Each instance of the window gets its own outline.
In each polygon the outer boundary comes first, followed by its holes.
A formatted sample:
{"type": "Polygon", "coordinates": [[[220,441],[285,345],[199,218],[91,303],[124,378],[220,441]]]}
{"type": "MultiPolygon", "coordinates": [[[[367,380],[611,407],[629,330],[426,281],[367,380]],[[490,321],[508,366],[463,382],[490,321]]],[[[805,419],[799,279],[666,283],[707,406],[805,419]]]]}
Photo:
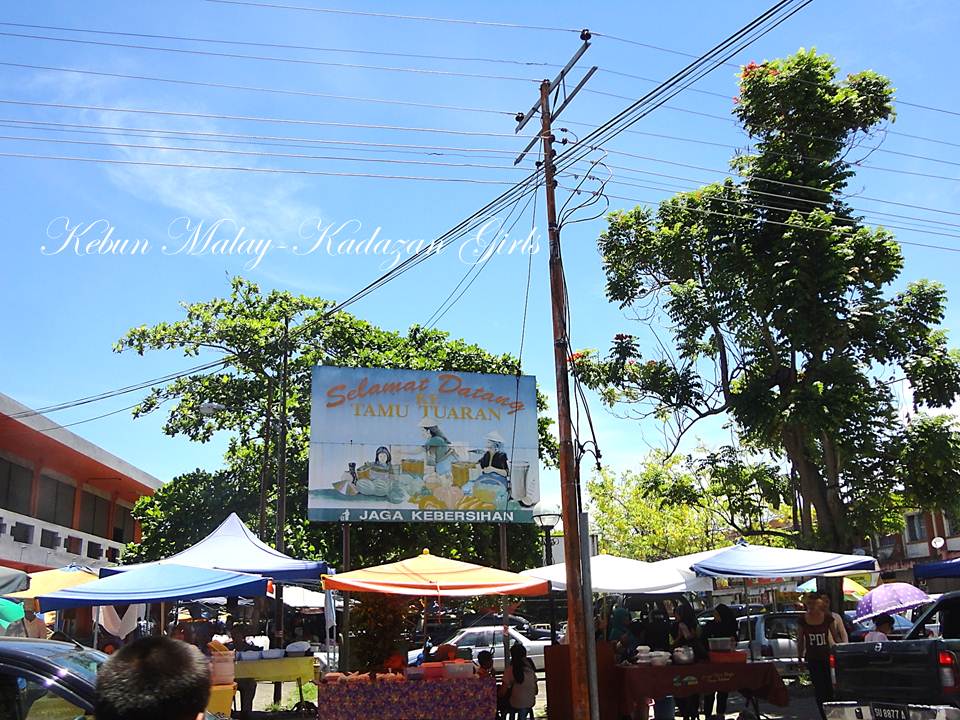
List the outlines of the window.
{"type": "Polygon", "coordinates": [[[80,524],[79,529],[83,532],[105,538],[112,536],[108,531],[109,511],[110,502],[88,491],[83,491],[81,503],[80,524]]]}
{"type": "Polygon", "coordinates": [[[925,541],[927,538],[927,529],[923,513],[918,513],[906,515],[906,528],[907,540],[912,543],[925,541]]]}
{"type": "Polygon", "coordinates": [[[491,645],[489,638],[490,634],[489,631],[477,631],[473,632],[466,632],[463,636],[456,644],[459,647],[487,647],[491,645]]]}
{"type": "Polygon", "coordinates": [[[37,517],[42,520],[66,527],[72,527],[74,503],[76,488],[69,484],[41,474],[38,498],[37,517]]]}
{"type": "Polygon", "coordinates": [[[740,618],[738,640],[741,641],[747,641],[756,638],[756,631],[757,617],[749,618],[749,622],[746,618],[740,618]]]}
{"type": "Polygon", "coordinates": [[[798,632],[798,621],[796,617],[769,617],[765,624],[765,638],[770,639],[796,640],[798,632]]]}
{"type": "Polygon", "coordinates": [[[954,537],[960,534],[960,516],[957,515],[951,512],[943,512],[944,528],[945,537],[954,537]]]}
{"type": "Polygon", "coordinates": [[[30,514],[30,504],[33,472],[28,468],[0,458],[0,506],[15,512],[26,515],[30,514]]]}
{"type": "Polygon", "coordinates": [[[46,529],[41,529],[41,539],[40,543],[42,547],[50,549],[55,549],[59,548],[61,539],[60,535],[53,531],[46,529]]]}
{"type": "Polygon", "coordinates": [[[133,542],[134,538],[134,526],[135,522],[129,509],[121,505],[116,505],[112,538],[114,542],[127,543],[133,542]]]}
{"type": "Polygon", "coordinates": [[[7,711],[2,717],[27,720],[51,718],[84,718],[91,709],[82,707],[76,703],[81,701],[67,690],[59,685],[51,678],[40,678],[12,668],[6,668],[0,675],[0,706],[7,711]]]}

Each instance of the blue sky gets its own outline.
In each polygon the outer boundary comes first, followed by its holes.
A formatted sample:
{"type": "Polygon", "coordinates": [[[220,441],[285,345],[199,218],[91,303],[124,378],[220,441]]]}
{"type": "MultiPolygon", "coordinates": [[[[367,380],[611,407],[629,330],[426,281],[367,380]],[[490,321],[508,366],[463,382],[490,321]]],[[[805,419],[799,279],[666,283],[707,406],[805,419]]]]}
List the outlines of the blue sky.
{"type": "MultiPolygon", "coordinates": [[[[0,104],[0,153],[108,158],[117,164],[0,157],[4,231],[0,293],[5,341],[0,352],[0,391],[37,408],[180,370],[194,363],[175,354],[115,355],[110,347],[129,327],[179,318],[178,303],[223,295],[231,275],[243,274],[262,284],[341,300],[382,272],[388,258],[303,252],[315,224],[345,226],[340,237],[431,241],[524,175],[510,164],[526,140],[512,138],[513,114],[532,105],[540,78],[556,70],[532,65],[392,57],[103,35],[0,25],[0,62],[265,88],[285,93],[206,87],[0,65],[0,99],[50,105],[0,104]],[[273,247],[251,268],[251,257],[175,254],[185,221],[208,225],[222,219],[224,232],[242,225],[247,238],[269,239],[273,247]],[[67,221],[81,227],[99,220],[88,238],[110,225],[114,238],[148,239],[151,251],[141,256],[80,255],[59,249],[67,221]],[[131,161],[445,178],[444,182],[307,174],[258,173],[136,165],[131,161]],[[15,34],[309,60],[315,63],[279,62],[25,38],[15,34]],[[257,135],[291,147],[202,141],[196,133],[257,135]],[[498,77],[468,77],[317,65],[314,61],[399,67],[498,77]],[[124,147],[119,144],[197,147],[253,153],[245,155],[124,147]],[[440,128],[463,134],[343,127],[330,123],[440,128]],[[195,116],[74,109],[65,105],[147,109],[195,116]],[[135,134],[146,129],[193,133],[181,142],[135,134]],[[285,123],[202,117],[196,115],[286,118],[285,123]],[[437,109],[357,98],[452,106],[469,110],[437,109]],[[340,156],[335,159],[268,157],[261,153],[340,156]],[[73,124],[53,132],[22,121],[73,124]],[[429,155],[387,145],[433,145],[429,155]],[[81,133],[85,125],[117,129],[81,133]]],[[[563,64],[579,45],[577,33],[410,21],[183,0],[161,3],[47,1],[5,5],[0,22],[94,30],[563,64]]],[[[816,2],[738,57],[737,62],[759,61],[813,46],[836,57],[843,73],[871,68],[890,76],[902,101],[952,110],[952,114],[901,105],[892,131],[950,141],[956,140],[960,91],[951,78],[960,8],[954,2],[816,2]]],[[[342,8],[589,29],[660,47],[696,53],[712,45],[768,7],[764,2],[706,3],[687,1],[670,3],[403,3],[340,3],[342,8]]],[[[719,118],[663,107],[634,127],[610,144],[610,149],[721,171],[746,138],[727,117],[736,91],[735,69],[724,66],[695,86],[722,96],[687,91],[669,104],[719,118]]],[[[888,134],[882,148],[944,161],[875,152],[866,164],[894,170],[863,169],[851,186],[859,195],[956,212],[958,181],[903,174],[908,171],[957,178],[960,148],[901,136],[888,134]]],[[[559,122],[580,136],[629,103],[594,91],[638,98],[653,85],[608,70],[663,80],[685,64],[683,56],[597,36],[581,65],[601,68],[559,122]]],[[[517,352],[528,258],[517,253],[495,258],[438,326],[497,352],[517,352]]],[[[127,412],[74,426],[73,430],[165,480],[198,466],[217,466],[224,438],[203,446],[162,435],[160,416],[132,422],[127,412]]],[[[426,321],[463,276],[478,245],[465,240],[350,308],[368,320],[396,330],[426,321]]],[[[595,243],[601,220],[569,226],[564,237],[575,347],[607,348],[613,333],[640,329],[604,300],[604,281],[595,243]]],[[[534,255],[524,363],[552,396],[552,345],[540,199],[535,224],[542,251],[534,255]]],[[[618,470],[633,467],[661,438],[660,428],[616,419],[595,404],[594,415],[605,462],[618,470]]],[[[618,181],[691,188],[722,174],[618,155],[607,160],[635,171],[614,171],[618,181]]],[[[905,245],[905,281],[926,277],[945,282],[952,297],[946,327],[957,328],[957,253],[905,245]]],[[[131,405],[137,397],[125,396],[54,415],[61,424],[75,422],[131,405]]],[[[853,203],[863,209],[954,223],[957,216],[860,199],[853,203]]],[[[895,231],[903,241],[960,247],[960,239],[911,229],[895,231]]],[[[611,194],[652,202],[670,195],[666,190],[610,185],[611,194]]],[[[690,438],[690,444],[721,442],[724,434],[715,425],[690,438]]],[[[531,207],[521,218],[510,237],[525,236],[531,229],[531,207]]],[[[556,499],[556,477],[545,475],[547,502],[556,499]]],[[[917,226],[918,221],[882,216],[890,224],[917,226]]],[[[925,227],[960,236],[957,226],[925,227]]],[[[630,207],[630,200],[614,199],[612,207],[630,207]]]]}

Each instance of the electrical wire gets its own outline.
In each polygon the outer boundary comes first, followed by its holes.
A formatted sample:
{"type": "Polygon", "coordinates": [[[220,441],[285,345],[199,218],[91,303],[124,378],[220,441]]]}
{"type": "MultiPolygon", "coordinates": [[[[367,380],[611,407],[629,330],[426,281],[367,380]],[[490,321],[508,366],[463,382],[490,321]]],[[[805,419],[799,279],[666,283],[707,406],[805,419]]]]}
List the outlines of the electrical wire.
{"type": "Polygon", "coordinates": [[[50,36],[7,32],[0,31],[0,37],[9,37],[87,45],[151,51],[222,58],[275,62],[304,65],[352,69],[397,72],[461,78],[481,79],[503,81],[538,82],[538,80],[527,77],[495,75],[432,69],[374,65],[270,56],[261,56],[182,48],[163,47],[73,38],[62,38],[50,36]]]}
{"type": "Polygon", "coordinates": [[[279,49],[305,50],[309,51],[435,60],[446,61],[479,62],[531,67],[542,67],[555,68],[560,66],[552,63],[500,58],[425,54],[351,48],[330,47],[253,41],[229,40],[218,38],[128,32],[122,31],[56,26],[38,25],[22,23],[0,22],[0,26],[115,36],[170,40],[185,42],[197,42],[224,45],[233,45],[279,49]]]}
{"type": "Polygon", "coordinates": [[[0,104],[50,108],[153,115],[171,117],[209,119],[299,125],[404,131],[472,136],[516,138],[516,134],[434,128],[348,122],[337,122],[305,119],[234,115],[120,107],[114,107],[33,101],[7,98],[0,98],[0,104]]]}
{"type": "Polygon", "coordinates": [[[352,102],[383,104],[441,110],[491,114],[513,117],[516,113],[485,108],[477,108],[384,98],[375,98],[356,96],[347,96],[313,91],[281,89],[184,79],[120,73],[9,62],[0,62],[0,66],[6,67],[87,75],[195,86],[310,97],[352,102]]]}
{"type": "Polygon", "coordinates": [[[250,0],[205,0],[209,2],[230,5],[303,11],[309,12],[395,19],[425,22],[432,22],[506,28],[575,33],[581,33],[580,29],[565,28],[561,27],[474,20],[459,18],[450,18],[404,15],[379,12],[350,10],[333,8],[322,8],[275,3],[257,2],[250,0]]]}

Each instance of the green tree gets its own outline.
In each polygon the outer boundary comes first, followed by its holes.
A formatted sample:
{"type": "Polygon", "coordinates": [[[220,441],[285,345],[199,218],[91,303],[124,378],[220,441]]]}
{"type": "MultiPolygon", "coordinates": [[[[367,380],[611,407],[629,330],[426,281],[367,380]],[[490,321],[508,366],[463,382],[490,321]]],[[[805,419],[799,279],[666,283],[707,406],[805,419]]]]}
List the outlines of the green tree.
{"type": "MultiPolygon", "coordinates": [[[[182,377],[154,390],[134,411],[135,418],[169,407],[163,431],[206,443],[218,430],[232,433],[223,468],[213,471],[198,470],[174,478],[151,497],[142,498],[133,510],[142,527],[142,542],[127,548],[125,563],[156,559],[181,550],[210,532],[232,510],[254,528],[258,525],[259,489],[264,453],[263,427],[268,408],[278,418],[279,376],[285,346],[289,353],[287,504],[284,543],[290,553],[340,563],[340,526],[330,523],[309,523],[306,510],[309,437],[311,367],[318,364],[511,374],[518,372],[517,360],[509,355],[495,355],[440,331],[413,326],[407,334],[386,331],[344,312],[331,312],[331,302],[280,291],[262,293],[257,285],[242,278],[233,278],[229,297],[184,305],[185,319],[132,329],[116,344],[116,351],[176,350],[189,357],[212,351],[223,355],[223,366],[182,377]],[[200,411],[209,402],[223,408],[210,415],[200,411]]],[[[494,525],[385,523],[354,525],[352,559],[355,566],[391,561],[430,547],[434,553],[494,564],[500,552],[494,525]]],[[[512,566],[528,567],[540,558],[540,541],[533,526],[511,526],[507,531],[512,566]]],[[[550,463],[557,452],[543,396],[538,397],[541,459],[550,463]]],[[[268,528],[276,528],[276,487],[271,482],[267,504],[268,528]]],[[[276,430],[270,456],[275,459],[276,430]]],[[[269,476],[274,478],[277,468],[271,464],[269,476]]]]}
{"type": "Polygon", "coordinates": [[[671,423],[675,447],[689,427],[710,416],[729,417],[744,446],[787,460],[797,479],[806,543],[846,551],[865,535],[889,529],[905,503],[950,509],[960,507],[960,485],[952,480],[959,462],[956,428],[918,412],[906,426],[898,420],[889,378],[906,377],[920,409],[948,406],[960,393],[960,353],[949,349],[941,324],[947,299],[941,285],[926,281],[911,283],[902,292],[891,292],[904,266],[900,248],[886,229],[866,227],[842,195],[854,171],[850,157],[864,136],[893,118],[893,91],[887,79],[869,70],[839,78],[831,58],[802,50],[790,57],[743,68],[734,113],[754,143],[755,150],[732,159],[741,181],[731,179],[672,197],[653,212],[642,208],[612,213],[599,242],[606,274],[608,298],[622,307],[654,309],[655,320],[670,327],[677,352],[644,358],[633,335],[617,335],[608,356],[583,358],[577,364],[582,377],[611,403],[636,403],[641,414],[671,423]],[[938,449],[935,461],[925,460],[917,442],[938,449]]]}
{"type": "Polygon", "coordinates": [[[668,485],[694,482],[677,457],[666,459],[659,454],[646,461],[639,472],[625,472],[619,475],[605,469],[587,483],[593,511],[592,520],[598,531],[601,552],[647,561],[654,561],[714,548],[729,544],[720,532],[723,528],[710,513],[697,506],[663,502],[651,493],[652,489],[668,485]]]}

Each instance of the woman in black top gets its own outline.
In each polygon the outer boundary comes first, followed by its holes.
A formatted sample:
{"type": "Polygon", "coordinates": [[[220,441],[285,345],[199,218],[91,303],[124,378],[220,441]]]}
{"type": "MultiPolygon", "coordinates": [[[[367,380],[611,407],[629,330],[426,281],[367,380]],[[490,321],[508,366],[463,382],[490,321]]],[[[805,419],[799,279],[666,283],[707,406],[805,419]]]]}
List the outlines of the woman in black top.
{"type": "MultiPolygon", "coordinates": [[[[711,638],[728,638],[732,640],[734,648],[737,639],[738,631],[738,623],[732,610],[726,604],[719,604],[714,610],[714,618],[705,625],[703,635],[707,641],[711,638]]],[[[714,703],[716,697],[716,703],[717,717],[725,717],[727,706],[728,692],[719,692],[704,694],[703,713],[708,720],[713,717],[714,703]]]]}

